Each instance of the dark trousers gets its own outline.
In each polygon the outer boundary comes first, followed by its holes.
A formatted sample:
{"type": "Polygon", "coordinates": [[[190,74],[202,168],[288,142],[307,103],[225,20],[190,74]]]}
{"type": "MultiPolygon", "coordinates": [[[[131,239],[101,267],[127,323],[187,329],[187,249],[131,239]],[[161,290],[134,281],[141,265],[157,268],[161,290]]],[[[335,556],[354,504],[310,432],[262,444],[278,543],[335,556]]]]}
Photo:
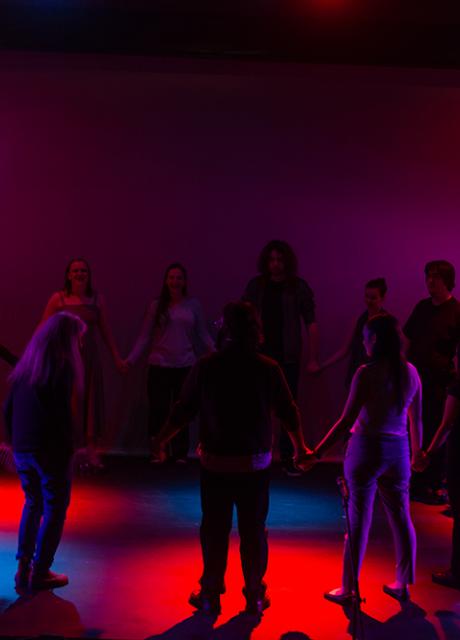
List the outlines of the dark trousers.
{"type": "MultiPolygon", "coordinates": [[[[294,399],[297,400],[298,386],[300,374],[300,363],[292,363],[286,364],[280,363],[280,366],[283,372],[290,390],[294,399]]],[[[280,457],[282,462],[287,462],[293,459],[293,445],[285,429],[281,429],[279,443],[280,457]]]]}
{"type": "MultiPolygon", "coordinates": [[[[167,420],[173,404],[177,399],[185,379],[190,371],[191,367],[181,368],[174,368],[154,366],[150,366],[148,372],[149,425],[149,433],[151,437],[156,436],[167,420]]],[[[175,437],[171,442],[171,452],[173,458],[186,458],[189,450],[189,435],[188,428],[183,428],[175,437]]]]}
{"type": "MultiPolygon", "coordinates": [[[[449,496],[453,519],[452,545],[451,568],[452,574],[460,580],[460,472],[459,468],[460,460],[460,438],[458,432],[451,435],[448,443],[447,470],[447,480],[449,496]]],[[[460,428],[460,425],[455,426],[460,428]]]]}
{"type": "Polygon", "coordinates": [[[265,591],[263,580],[266,571],[268,559],[268,549],[267,532],[265,526],[269,504],[269,489],[270,473],[269,469],[248,473],[217,473],[201,468],[201,495],[202,517],[200,536],[204,568],[200,582],[204,593],[212,595],[226,592],[224,579],[227,563],[229,538],[232,527],[233,506],[236,505],[240,540],[240,553],[246,593],[255,596],[262,595],[265,591]]]}
{"type": "MultiPolygon", "coordinates": [[[[423,448],[426,449],[429,445],[441,422],[447,393],[445,385],[426,381],[422,379],[422,409],[423,431],[423,448]]],[[[414,474],[412,480],[412,485],[415,491],[428,489],[437,490],[443,487],[446,474],[446,447],[442,446],[439,450],[432,458],[431,463],[425,471],[421,473],[414,474]]]]}
{"type": "Polygon", "coordinates": [[[71,485],[71,459],[66,455],[63,460],[54,454],[36,453],[15,453],[14,457],[22,488],[25,495],[25,502],[20,523],[19,532],[17,559],[33,560],[36,572],[46,572],[51,566],[62,535],[67,509],[70,501],[71,485]]]}

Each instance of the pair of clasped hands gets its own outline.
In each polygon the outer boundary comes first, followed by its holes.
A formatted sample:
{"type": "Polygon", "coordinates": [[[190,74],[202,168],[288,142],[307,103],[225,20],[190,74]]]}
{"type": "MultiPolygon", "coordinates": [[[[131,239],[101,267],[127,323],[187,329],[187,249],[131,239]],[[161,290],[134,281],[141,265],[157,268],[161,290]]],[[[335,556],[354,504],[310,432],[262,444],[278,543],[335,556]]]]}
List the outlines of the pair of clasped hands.
{"type": "Polygon", "coordinates": [[[421,449],[420,449],[414,453],[413,453],[411,461],[411,467],[413,471],[419,473],[424,471],[429,466],[430,462],[430,453],[421,449]]]}
{"type": "Polygon", "coordinates": [[[304,472],[308,471],[318,462],[318,457],[315,452],[311,450],[306,447],[304,450],[294,456],[293,460],[295,467],[304,472]]]}

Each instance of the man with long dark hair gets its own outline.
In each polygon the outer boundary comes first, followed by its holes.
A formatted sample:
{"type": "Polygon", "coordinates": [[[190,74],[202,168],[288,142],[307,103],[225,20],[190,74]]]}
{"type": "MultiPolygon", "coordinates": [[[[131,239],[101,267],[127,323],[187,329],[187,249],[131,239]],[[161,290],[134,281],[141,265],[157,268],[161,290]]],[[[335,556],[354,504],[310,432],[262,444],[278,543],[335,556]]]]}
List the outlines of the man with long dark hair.
{"type": "Polygon", "coordinates": [[[200,581],[202,590],[191,594],[190,601],[191,605],[210,614],[220,614],[220,596],[225,590],[224,580],[232,520],[233,506],[237,509],[241,559],[245,583],[243,591],[247,601],[246,612],[259,615],[270,605],[263,580],[267,567],[268,545],[265,524],[268,511],[272,436],[271,413],[275,414],[287,430],[300,461],[309,453],[305,446],[299,420],[298,410],[280,368],[276,362],[258,353],[261,332],[256,311],[248,302],[229,303],[224,309],[222,347],[221,351],[202,358],[196,363],[185,382],[178,401],[174,406],[167,425],[160,433],[156,441],[156,455],[163,456],[166,443],[196,415],[200,414],[200,442],[202,519],[200,533],[204,569],[200,581]]]}
{"type": "MultiPolygon", "coordinates": [[[[297,396],[302,350],[302,321],[305,326],[309,343],[309,358],[306,369],[311,373],[319,371],[318,357],[319,341],[317,324],[315,318],[315,306],[313,292],[307,283],[297,275],[297,259],[293,250],[287,242],[274,239],[263,248],[258,260],[259,275],[249,281],[242,298],[252,303],[260,314],[264,336],[264,341],[261,349],[263,353],[274,359],[280,364],[294,398],[297,396]]],[[[301,475],[292,462],[292,444],[283,431],[280,435],[280,455],[283,468],[288,475],[301,475]]]]}
{"type": "MultiPolygon", "coordinates": [[[[430,297],[422,300],[416,305],[403,329],[405,335],[409,342],[407,354],[408,360],[416,366],[422,382],[423,400],[424,448],[428,446],[442,418],[448,388],[455,380],[455,371],[454,358],[460,342],[460,303],[452,294],[455,284],[455,270],[452,264],[444,260],[435,260],[427,263],[425,267],[426,286],[430,297]]],[[[419,474],[414,478],[413,497],[423,501],[444,503],[446,499],[443,484],[445,473],[445,448],[440,448],[433,457],[431,465],[426,472],[419,474]]]]}

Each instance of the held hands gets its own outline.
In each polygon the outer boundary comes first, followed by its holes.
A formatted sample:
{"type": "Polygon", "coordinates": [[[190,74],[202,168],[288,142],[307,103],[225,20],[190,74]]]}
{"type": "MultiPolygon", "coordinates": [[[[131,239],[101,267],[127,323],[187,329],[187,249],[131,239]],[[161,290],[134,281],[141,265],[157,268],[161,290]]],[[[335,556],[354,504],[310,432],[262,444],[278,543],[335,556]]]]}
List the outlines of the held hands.
{"type": "Polygon", "coordinates": [[[302,471],[306,472],[310,470],[317,462],[317,458],[313,451],[312,451],[306,447],[303,451],[294,456],[294,465],[302,471]]]}
{"type": "Polygon", "coordinates": [[[317,375],[321,372],[321,368],[318,362],[316,361],[312,360],[308,362],[306,367],[306,371],[308,375],[317,375]]]}
{"type": "Polygon", "coordinates": [[[162,441],[157,438],[153,438],[151,445],[151,461],[164,462],[167,456],[166,453],[166,445],[162,441]]]}
{"type": "Polygon", "coordinates": [[[420,449],[412,454],[411,466],[413,471],[418,472],[423,472],[429,465],[430,461],[430,457],[426,452],[420,449]]]}
{"type": "Polygon", "coordinates": [[[119,372],[125,374],[128,372],[131,367],[131,363],[126,359],[124,360],[120,357],[119,356],[115,358],[115,365],[119,372]]]}

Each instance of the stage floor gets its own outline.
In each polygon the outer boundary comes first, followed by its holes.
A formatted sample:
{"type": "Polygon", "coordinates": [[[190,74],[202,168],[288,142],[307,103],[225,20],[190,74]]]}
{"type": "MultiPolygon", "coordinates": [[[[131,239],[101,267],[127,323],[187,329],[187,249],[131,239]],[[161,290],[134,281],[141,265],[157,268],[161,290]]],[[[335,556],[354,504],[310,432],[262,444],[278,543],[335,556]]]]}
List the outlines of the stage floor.
{"type": "MultiPolygon", "coordinates": [[[[16,476],[0,476],[0,636],[33,636],[50,634],[70,637],[183,640],[332,640],[349,637],[349,622],[342,608],[324,600],[323,592],[339,585],[344,521],[335,481],[341,467],[323,463],[301,478],[285,478],[276,467],[273,472],[269,526],[270,557],[267,578],[272,604],[256,628],[252,617],[239,614],[244,605],[236,533],[232,539],[227,577],[227,593],[222,597],[223,613],[215,622],[194,613],[186,601],[200,574],[198,464],[151,468],[145,459],[110,458],[105,475],[76,479],[64,535],[53,569],[69,574],[70,583],[66,588],[20,598],[13,587],[17,528],[22,506],[22,496],[16,476]]],[[[381,584],[393,580],[393,552],[390,533],[379,504],[377,508],[361,579],[365,640],[412,638],[419,640],[460,638],[460,592],[431,584],[431,570],[448,565],[452,521],[443,515],[441,507],[413,504],[413,515],[418,537],[418,579],[412,590],[412,603],[402,606],[381,592],[381,584]]]]}

